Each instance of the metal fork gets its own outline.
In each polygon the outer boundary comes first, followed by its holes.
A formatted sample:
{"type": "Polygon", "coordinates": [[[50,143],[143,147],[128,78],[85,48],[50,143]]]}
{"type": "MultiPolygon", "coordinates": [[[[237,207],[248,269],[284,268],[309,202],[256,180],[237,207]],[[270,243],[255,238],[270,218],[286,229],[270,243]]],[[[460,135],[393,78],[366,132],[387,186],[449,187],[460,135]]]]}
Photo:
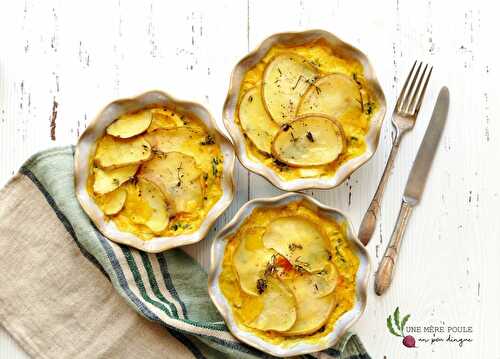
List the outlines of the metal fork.
{"type": "Polygon", "coordinates": [[[367,245],[371,238],[375,230],[377,220],[380,213],[380,204],[398,152],[401,140],[404,134],[413,128],[425,94],[426,90],[433,68],[432,66],[426,64],[422,72],[420,71],[424,63],[419,63],[417,68],[417,61],[415,61],[401,91],[393,112],[392,119],[393,131],[393,145],[384,171],[376,191],[368,209],[364,216],[359,229],[358,237],[363,244],[367,245]]]}

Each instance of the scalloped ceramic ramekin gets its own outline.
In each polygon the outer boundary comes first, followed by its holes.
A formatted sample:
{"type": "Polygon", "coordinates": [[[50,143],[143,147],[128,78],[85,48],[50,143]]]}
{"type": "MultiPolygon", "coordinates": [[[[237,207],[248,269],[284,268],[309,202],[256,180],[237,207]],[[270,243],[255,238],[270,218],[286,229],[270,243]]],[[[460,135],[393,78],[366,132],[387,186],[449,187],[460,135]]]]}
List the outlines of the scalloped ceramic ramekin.
{"type": "Polygon", "coordinates": [[[255,199],[248,202],[239,210],[233,218],[215,237],[211,249],[211,260],[208,283],[208,291],[213,302],[225,320],[229,329],[234,336],[243,342],[262,351],[275,356],[284,357],[300,355],[320,351],[333,346],[362,315],[367,305],[367,284],[371,266],[368,252],[357,238],[351,224],[346,215],[337,209],[322,204],[310,196],[299,193],[288,193],[276,197],[255,199]],[[235,234],[239,228],[255,208],[266,207],[279,207],[298,200],[304,200],[309,206],[323,215],[330,217],[341,223],[346,223],[348,239],[353,245],[356,254],[361,261],[356,275],[356,300],[353,308],[341,316],[337,321],[332,331],[316,343],[301,342],[291,346],[284,346],[270,343],[250,332],[246,331],[238,326],[233,316],[231,306],[223,294],[219,286],[219,281],[221,273],[224,254],[228,238],[235,234]]]}
{"type": "Polygon", "coordinates": [[[231,143],[217,127],[216,123],[208,111],[202,106],[196,103],[178,100],[161,91],[151,91],[132,98],[122,99],[111,102],[95,117],[80,137],[76,146],[75,155],[75,191],[81,206],[103,235],[116,242],[129,245],[141,250],[154,253],[180,246],[191,244],[201,241],[218,218],[230,204],[234,196],[234,184],[233,173],[235,157],[234,151],[231,143]],[[96,149],[96,141],[104,135],[107,126],[113,122],[116,118],[123,114],[155,106],[164,107],[199,118],[206,125],[209,132],[214,135],[224,157],[222,179],[221,183],[223,192],[221,197],[210,210],[200,226],[195,232],[183,235],[168,237],[155,237],[149,240],[144,240],[128,232],[120,231],[112,220],[107,220],[104,214],[87,192],[87,186],[90,164],[96,149]]]}
{"type": "Polygon", "coordinates": [[[257,49],[251,52],[238,62],[232,73],[228,93],[223,110],[224,124],[234,142],[236,153],[242,165],[249,170],[262,176],[279,188],[286,191],[296,191],[315,188],[320,189],[330,189],[339,185],[358,168],[369,160],[375,152],[378,145],[381,126],[386,112],[386,103],[384,94],[377,79],[374,71],[366,55],[354,47],[344,42],[331,33],[321,30],[311,30],[303,32],[291,32],[274,34],[262,42],[257,49]],[[371,119],[369,129],[365,139],[367,146],[366,151],[360,156],[351,159],[338,168],[333,176],[321,178],[303,178],[292,180],[285,180],[264,164],[253,160],[248,156],[244,135],[240,127],[235,121],[241,84],[247,71],[260,62],[271,48],[276,45],[297,46],[314,42],[322,39],[338,53],[347,58],[355,58],[363,65],[366,82],[371,89],[379,105],[378,110],[371,119]]]}

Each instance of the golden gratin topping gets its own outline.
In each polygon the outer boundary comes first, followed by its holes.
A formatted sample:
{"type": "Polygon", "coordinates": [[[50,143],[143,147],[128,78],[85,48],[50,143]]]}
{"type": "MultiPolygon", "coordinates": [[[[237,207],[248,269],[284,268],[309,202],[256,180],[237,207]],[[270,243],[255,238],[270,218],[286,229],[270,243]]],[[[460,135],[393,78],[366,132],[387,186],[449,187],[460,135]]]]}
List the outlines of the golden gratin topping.
{"type": "Polygon", "coordinates": [[[354,249],[347,238],[345,223],[339,223],[328,217],[320,215],[304,201],[296,201],[282,207],[255,209],[239,229],[236,234],[229,238],[223,258],[223,267],[219,282],[223,294],[230,303],[235,320],[238,326],[272,343],[288,346],[301,341],[318,342],[333,330],[335,323],[341,315],[353,308],[355,302],[356,278],[359,262],[354,249]]]}
{"type": "Polygon", "coordinates": [[[145,240],[162,236],[175,236],[196,231],[212,207],[220,198],[222,194],[221,183],[223,156],[214,136],[198,118],[166,108],[151,108],[132,113],[124,114],[107,127],[105,135],[97,141],[95,154],[90,165],[90,176],[87,184],[88,192],[102,210],[108,220],[112,220],[121,231],[130,232],[145,240]]]}
{"type": "Polygon", "coordinates": [[[329,177],[334,175],[337,168],[347,161],[364,153],[366,149],[365,137],[370,127],[370,120],[378,108],[373,92],[364,77],[363,65],[355,59],[343,57],[322,40],[307,45],[290,47],[280,45],[271,48],[262,60],[245,74],[239,93],[236,121],[245,135],[247,151],[252,160],[263,163],[285,180],[309,177],[329,177]]]}

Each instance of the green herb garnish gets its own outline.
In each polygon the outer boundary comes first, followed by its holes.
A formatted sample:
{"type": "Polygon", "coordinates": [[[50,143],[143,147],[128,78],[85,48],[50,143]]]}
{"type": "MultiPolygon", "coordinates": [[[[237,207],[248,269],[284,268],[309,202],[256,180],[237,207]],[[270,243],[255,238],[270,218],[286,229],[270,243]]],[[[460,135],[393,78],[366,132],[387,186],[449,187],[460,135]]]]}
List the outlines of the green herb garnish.
{"type": "Polygon", "coordinates": [[[311,142],[314,142],[314,138],[311,132],[309,131],[307,131],[306,135],[307,139],[311,142]]]}
{"type": "Polygon", "coordinates": [[[303,248],[302,245],[294,243],[290,243],[288,247],[289,251],[293,252],[294,251],[297,249],[301,249],[303,248]]]}
{"type": "Polygon", "coordinates": [[[207,135],[206,137],[200,144],[204,146],[206,145],[210,145],[215,144],[215,140],[214,139],[211,135],[207,135]]]}
{"type": "Polygon", "coordinates": [[[220,160],[218,158],[214,157],[211,162],[212,166],[212,173],[215,178],[217,176],[219,171],[218,170],[218,166],[220,162],[220,160]]]}
{"type": "Polygon", "coordinates": [[[257,280],[256,286],[258,294],[262,294],[265,290],[267,287],[267,282],[263,279],[261,278],[257,280]]]}
{"type": "Polygon", "coordinates": [[[373,113],[373,106],[374,106],[373,102],[368,102],[366,105],[365,114],[369,115],[373,113]]]}

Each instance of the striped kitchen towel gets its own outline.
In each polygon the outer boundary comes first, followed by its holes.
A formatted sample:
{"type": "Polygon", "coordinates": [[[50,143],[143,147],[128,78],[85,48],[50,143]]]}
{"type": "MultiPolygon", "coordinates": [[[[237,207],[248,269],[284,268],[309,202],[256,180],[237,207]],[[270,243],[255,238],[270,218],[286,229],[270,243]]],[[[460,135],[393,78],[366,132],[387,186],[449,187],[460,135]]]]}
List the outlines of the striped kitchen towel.
{"type": "MultiPolygon", "coordinates": [[[[207,275],[200,265],[182,250],[178,249],[156,254],[149,254],[112,242],[100,234],[80,207],[74,193],[73,160],[73,146],[46,150],[30,158],[0,192],[0,322],[31,356],[43,358],[218,358],[268,358],[269,356],[238,341],[230,333],[207,295],[207,275]]],[[[303,356],[309,358],[369,358],[356,335],[348,334],[340,343],[325,352],[303,356]]]]}

